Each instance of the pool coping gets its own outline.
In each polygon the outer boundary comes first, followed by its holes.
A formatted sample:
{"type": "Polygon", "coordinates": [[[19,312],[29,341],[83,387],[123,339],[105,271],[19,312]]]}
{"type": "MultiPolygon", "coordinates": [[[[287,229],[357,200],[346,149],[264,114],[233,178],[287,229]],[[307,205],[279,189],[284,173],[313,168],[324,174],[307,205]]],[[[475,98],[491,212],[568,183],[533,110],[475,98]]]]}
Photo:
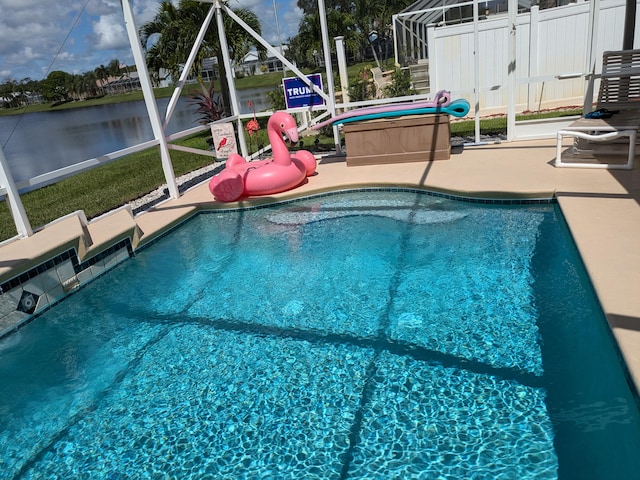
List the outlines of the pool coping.
{"type": "Polygon", "coordinates": [[[0,285],[4,285],[28,271],[49,265],[48,274],[39,279],[25,278],[28,291],[48,301],[28,315],[6,315],[22,301],[15,295],[1,294],[8,301],[0,303],[0,336],[11,332],[41,310],[58,302],[70,292],[116,265],[200,211],[255,207],[333,191],[366,188],[418,189],[458,197],[474,198],[479,202],[537,199],[557,201],[580,253],[597,295],[637,390],[640,385],[640,297],[636,294],[640,283],[640,167],[627,171],[612,171],[601,169],[567,169],[554,167],[555,140],[549,139],[467,148],[445,160],[366,166],[347,166],[344,157],[326,157],[320,160],[316,176],[310,177],[307,183],[294,190],[280,194],[225,204],[214,201],[205,182],[190,189],[177,199],[165,201],[136,216],[127,208],[121,208],[85,223],[81,212],[74,213],[44,227],[31,237],[3,243],[0,247],[0,285]]]}

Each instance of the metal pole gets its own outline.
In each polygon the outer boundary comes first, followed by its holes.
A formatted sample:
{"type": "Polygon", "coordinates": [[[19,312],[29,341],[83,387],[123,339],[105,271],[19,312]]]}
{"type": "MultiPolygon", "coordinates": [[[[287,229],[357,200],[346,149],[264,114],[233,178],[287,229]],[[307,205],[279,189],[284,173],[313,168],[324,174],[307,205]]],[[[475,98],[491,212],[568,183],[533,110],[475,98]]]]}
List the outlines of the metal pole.
{"type": "Polygon", "coordinates": [[[587,57],[585,69],[587,74],[585,88],[585,96],[583,106],[583,112],[587,113],[592,111],[593,107],[594,88],[595,80],[597,35],[599,18],[600,0],[590,0],[589,13],[588,36],[587,57]]]}
{"type": "MultiPolygon", "coordinates": [[[[322,35],[325,65],[328,94],[327,108],[332,117],[336,116],[335,99],[335,91],[331,60],[330,47],[327,24],[325,6],[324,0],[318,0],[318,7],[320,19],[322,35]]],[[[337,125],[334,124],[333,129],[336,154],[341,154],[342,150],[340,144],[340,138],[337,125]]]]}
{"type": "Polygon", "coordinates": [[[397,19],[397,14],[393,14],[392,17],[393,38],[394,46],[394,52],[395,66],[398,67],[400,66],[399,60],[398,45],[398,40],[397,36],[398,34],[396,25],[397,19]]]}
{"type": "Polygon", "coordinates": [[[350,99],[349,92],[349,86],[345,51],[344,44],[344,36],[339,36],[334,38],[336,46],[337,58],[338,62],[339,76],[341,85],[342,97],[342,103],[349,103],[350,99]]]}
{"type": "Polygon", "coordinates": [[[10,208],[14,221],[18,235],[22,238],[32,236],[33,232],[20,197],[14,180],[9,168],[2,146],[0,144],[0,187],[6,187],[6,200],[10,208]]]}
{"type": "MultiPolygon", "coordinates": [[[[216,17],[221,50],[225,67],[232,111],[232,115],[240,116],[240,111],[237,99],[237,94],[232,69],[231,60],[229,56],[229,49],[224,28],[221,8],[222,10],[221,2],[217,0],[213,3],[216,10],[216,17]]],[[[238,138],[242,154],[245,158],[249,156],[241,117],[236,119],[238,138]]],[[[222,60],[218,59],[219,63],[222,60]]]]}
{"type": "MultiPolygon", "coordinates": [[[[539,6],[532,4],[530,11],[529,34],[528,77],[536,77],[538,74],[538,48],[539,42],[538,38],[539,24],[539,6]]],[[[538,82],[527,82],[527,109],[531,111],[537,108],[539,110],[543,98],[544,88],[544,81],[542,84],[542,88],[538,91],[538,82]]]]}
{"type": "MultiPolygon", "coordinates": [[[[280,52],[283,56],[284,54],[282,46],[281,33],[279,23],[278,13],[277,9],[276,0],[273,0],[273,4],[275,19],[277,34],[279,44],[280,52]]],[[[282,63],[283,69],[283,77],[286,73],[286,66],[282,63]]]]}
{"type": "Polygon", "coordinates": [[[474,0],[473,5],[473,19],[474,29],[473,33],[474,45],[474,104],[475,140],[476,144],[480,142],[480,128],[479,83],[480,72],[479,49],[479,9],[478,0],[474,0]]]}
{"type": "Polygon", "coordinates": [[[623,40],[623,50],[630,50],[634,48],[634,39],[636,16],[636,0],[626,0],[625,15],[624,29],[623,40]]]}
{"type": "Polygon", "coordinates": [[[512,141],[515,137],[516,132],[515,109],[516,63],[516,32],[517,10],[518,5],[517,0],[508,0],[508,42],[507,85],[507,140],[512,141]]]}
{"type": "Polygon", "coordinates": [[[179,192],[169,152],[168,143],[165,136],[161,117],[159,113],[153,90],[153,88],[146,64],[141,44],[130,3],[130,0],[121,0],[125,24],[133,55],[136,64],[147,110],[151,124],[155,139],[159,142],[159,146],[163,170],[167,184],[170,198],[179,198],[179,192]]]}
{"type": "Polygon", "coordinates": [[[166,128],[170,121],[181,94],[181,93],[200,48],[215,12],[213,5],[209,10],[193,46],[189,56],[184,66],[182,73],[168,105],[165,117],[164,127],[166,128]]]}

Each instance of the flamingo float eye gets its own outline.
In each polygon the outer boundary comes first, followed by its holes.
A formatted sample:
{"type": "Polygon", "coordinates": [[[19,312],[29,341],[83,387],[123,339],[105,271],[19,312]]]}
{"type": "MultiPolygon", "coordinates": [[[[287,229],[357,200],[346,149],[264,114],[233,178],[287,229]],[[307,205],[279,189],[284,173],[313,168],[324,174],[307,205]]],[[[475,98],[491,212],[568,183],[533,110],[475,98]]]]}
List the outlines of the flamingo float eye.
{"type": "Polygon", "coordinates": [[[280,126],[283,130],[285,128],[285,124],[283,121],[280,125],[280,126]]]}

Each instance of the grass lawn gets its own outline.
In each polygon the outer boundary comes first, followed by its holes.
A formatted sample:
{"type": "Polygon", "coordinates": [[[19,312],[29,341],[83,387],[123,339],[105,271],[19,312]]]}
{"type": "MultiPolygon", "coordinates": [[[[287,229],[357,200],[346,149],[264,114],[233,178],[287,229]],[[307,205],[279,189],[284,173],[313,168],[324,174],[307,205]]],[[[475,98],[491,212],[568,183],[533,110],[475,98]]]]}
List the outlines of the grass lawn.
{"type": "MultiPolygon", "coordinates": [[[[23,194],[21,198],[31,225],[34,229],[72,212],[83,209],[88,218],[92,218],[125,204],[154,190],[165,182],[158,147],[153,148],[130,155],[62,180],[54,184],[23,194]]],[[[171,156],[176,177],[211,164],[214,158],[172,150],[171,156]]],[[[0,241],[16,235],[15,226],[6,202],[0,202],[0,241]]],[[[191,147],[208,150],[205,133],[182,140],[178,143],[191,147]]]]}

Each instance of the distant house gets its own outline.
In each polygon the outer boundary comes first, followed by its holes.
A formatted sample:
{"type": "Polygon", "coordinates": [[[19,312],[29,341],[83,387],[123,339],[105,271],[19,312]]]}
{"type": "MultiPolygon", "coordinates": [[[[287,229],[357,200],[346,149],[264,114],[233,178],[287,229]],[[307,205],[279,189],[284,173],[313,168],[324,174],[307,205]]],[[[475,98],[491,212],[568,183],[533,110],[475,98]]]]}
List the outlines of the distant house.
{"type": "Polygon", "coordinates": [[[217,57],[212,57],[204,59],[203,64],[201,75],[204,81],[207,82],[218,79],[219,75],[218,70],[218,64],[217,57]]]}
{"type": "MultiPolygon", "coordinates": [[[[241,77],[246,76],[260,75],[273,72],[283,71],[284,67],[281,61],[274,54],[269,54],[265,60],[260,60],[257,52],[254,48],[238,63],[233,65],[234,74],[241,77]]],[[[208,82],[219,78],[218,61],[216,57],[204,58],[201,74],[202,80],[208,82]]],[[[160,86],[167,86],[172,84],[173,80],[167,70],[161,70],[164,75],[161,80],[160,86]]],[[[288,46],[284,45],[281,47],[273,47],[280,52],[286,52],[288,46]]],[[[198,80],[191,74],[187,80],[187,83],[194,83],[198,80]]]]}
{"type": "Polygon", "coordinates": [[[141,85],[138,76],[137,72],[133,72],[130,76],[126,76],[122,78],[109,82],[105,87],[106,92],[110,94],[119,93],[125,93],[138,90],[141,90],[141,85]]]}
{"type": "MultiPolygon", "coordinates": [[[[276,72],[284,70],[284,66],[280,59],[269,52],[266,60],[260,60],[257,52],[254,48],[244,57],[240,63],[234,65],[234,69],[237,74],[245,76],[259,75],[263,74],[276,72]]],[[[287,51],[288,47],[287,45],[283,45],[274,48],[283,55],[287,51]]]]}
{"type": "Polygon", "coordinates": [[[110,76],[104,80],[100,79],[96,81],[98,88],[108,94],[112,94],[125,93],[138,90],[141,90],[141,86],[138,74],[135,70],[134,72],[128,73],[120,77],[116,77],[110,76]]]}
{"type": "Polygon", "coordinates": [[[5,108],[18,107],[31,104],[35,104],[44,103],[44,100],[41,94],[36,92],[13,92],[6,96],[0,96],[0,108],[5,108]]]}

